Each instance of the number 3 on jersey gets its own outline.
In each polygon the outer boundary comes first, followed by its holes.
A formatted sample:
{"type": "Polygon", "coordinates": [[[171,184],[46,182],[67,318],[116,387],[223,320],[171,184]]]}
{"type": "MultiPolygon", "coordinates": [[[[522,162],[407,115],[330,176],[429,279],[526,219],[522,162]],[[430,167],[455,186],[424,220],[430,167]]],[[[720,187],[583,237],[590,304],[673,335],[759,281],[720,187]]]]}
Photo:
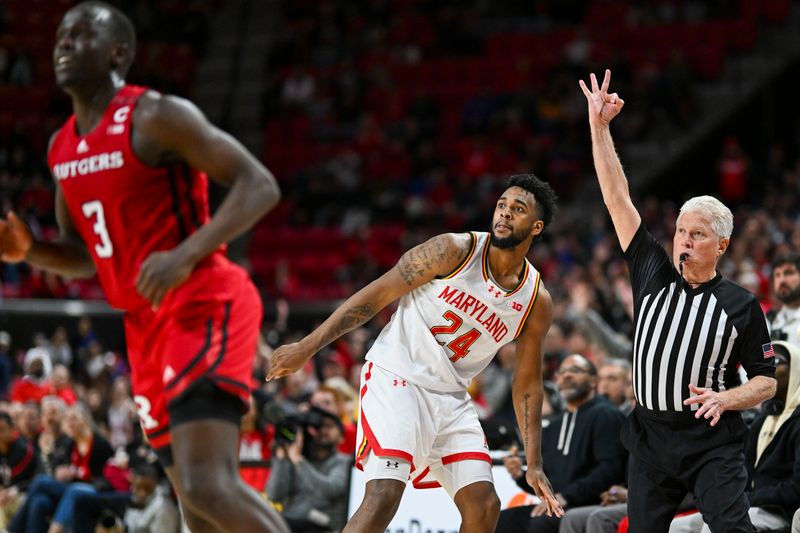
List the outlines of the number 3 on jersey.
{"type": "MultiPolygon", "coordinates": [[[[458,336],[447,344],[447,347],[453,352],[453,356],[450,357],[450,361],[454,363],[467,355],[472,344],[480,337],[481,333],[474,328],[463,334],[458,336]]],[[[463,323],[463,319],[455,313],[451,311],[446,311],[442,317],[450,323],[448,325],[436,326],[432,327],[430,331],[435,338],[438,335],[451,335],[456,333],[463,323]]],[[[441,346],[445,346],[445,342],[436,340],[441,346]]]]}
{"type": "Polygon", "coordinates": [[[92,229],[99,238],[100,242],[94,246],[95,251],[98,258],[110,258],[113,254],[113,246],[106,226],[104,212],[102,203],[96,199],[82,204],[81,208],[85,217],[89,219],[94,219],[94,223],[92,229]]]}

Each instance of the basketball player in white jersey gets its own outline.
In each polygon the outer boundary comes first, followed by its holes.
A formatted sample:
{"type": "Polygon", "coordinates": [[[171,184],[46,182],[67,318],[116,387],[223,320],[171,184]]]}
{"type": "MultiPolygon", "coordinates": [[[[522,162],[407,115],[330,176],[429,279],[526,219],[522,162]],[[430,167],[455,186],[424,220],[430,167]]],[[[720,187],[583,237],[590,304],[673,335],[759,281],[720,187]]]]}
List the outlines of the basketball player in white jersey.
{"type": "Polygon", "coordinates": [[[516,339],[516,367],[512,396],[528,464],[526,480],[547,505],[547,515],[563,516],[563,508],[555,498],[543,469],[540,449],[542,390],[542,345],[552,319],[552,301],[535,268],[525,259],[533,240],[550,223],[557,199],[549,185],[531,174],[512,176],[496,205],[491,233],[442,234],[406,252],[395,267],[351,297],[314,331],[299,342],[280,347],[274,352],[268,380],[299,370],[319,349],[371,319],[376,313],[399,298],[399,307],[370,350],[361,375],[361,407],[356,465],[366,473],[365,497],[344,532],[383,532],[395,514],[408,479],[416,488],[444,487],[459,508],[462,532],[490,532],[495,530],[500,504],[494,488],[486,441],[466,389],[471,379],[481,372],[503,345],[516,339]]]}

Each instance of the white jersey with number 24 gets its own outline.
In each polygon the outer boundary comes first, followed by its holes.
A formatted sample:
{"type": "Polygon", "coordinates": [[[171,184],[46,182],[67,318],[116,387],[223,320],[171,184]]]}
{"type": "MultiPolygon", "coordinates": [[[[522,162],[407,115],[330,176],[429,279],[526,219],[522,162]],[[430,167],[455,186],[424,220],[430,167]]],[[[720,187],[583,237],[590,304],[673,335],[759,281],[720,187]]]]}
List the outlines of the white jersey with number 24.
{"type": "Polygon", "coordinates": [[[525,259],[519,285],[508,292],[493,280],[488,264],[490,233],[470,232],[471,247],[467,258],[449,275],[434,279],[402,297],[397,310],[366,356],[367,360],[431,391],[454,392],[466,389],[470,381],[487,366],[500,347],[515,339],[520,333],[533,308],[540,286],[540,273],[525,259]]]}

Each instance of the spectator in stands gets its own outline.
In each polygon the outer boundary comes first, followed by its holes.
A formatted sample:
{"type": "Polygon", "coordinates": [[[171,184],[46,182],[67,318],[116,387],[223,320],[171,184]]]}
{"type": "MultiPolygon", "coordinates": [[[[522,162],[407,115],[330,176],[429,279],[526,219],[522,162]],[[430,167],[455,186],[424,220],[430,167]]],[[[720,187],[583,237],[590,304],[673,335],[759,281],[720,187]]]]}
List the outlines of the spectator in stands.
{"type": "MultiPolygon", "coordinates": [[[[590,286],[586,283],[578,283],[569,290],[570,301],[577,316],[579,327],[589,341],[598,346],[608,357],[626,360],[632,360],[632,340],[624,334],[618,332],[591,306],[594,299],[590,286]]],[[[623,284],[629,295],[630,291],[630,284],[623,284]]],[[[632,317],[632,299],[630,308],[632,317]]],[[[626,312],[629,306],[625,305],[626,312]]]]}
{"type": "Polygon", "coordinates": [[[37,470],[38,461],[31,442],[23,438],[14,437],[14,426],[10,415],[4,412],[0,412],[0,530],[4,530],[19,507],[21,502],[21,493],[24,493],[37,470]]]}
{"type": "MultiPolygon", "coordinates": [[[[324,380],[323,386],[336,390],[340,401],[342,402],[341,407],[342,420],[345,425],[349,422],[354,423],[358,418],[360,410],[358,388],[353,386],[348,380],[342,377],[334,377],[324,380]]],[[[348,437],[345,434],[345,439],[348,437]]],[[[363,364],[363,357],[361,361],[363,364]]]]}
{"type": "Polygon", "coordinates": [[[270,473],[270,467],[266,464],[257,465],[253,464],[247,465],[245,461],[260,462],[267,462],[271,460],[272,452],[271,448],[274,435],[274,426],[267,427],[261,420],[261,411],[257,402],[251,397],[249,411],[241,418],[239,448],[240,474],[244,482],[251,486],[259,493],[264,493],[270,473]]]}
{"type": "MultiPolygon", "coordinates": [[[[52,362],[54,366],[61,365],[68,367],[72,364],[72,349],[69,341],[67,332],[65,327],[59,326],[54,331],[51,337],[49,348],[52,362]]],[[[52,192],[48,191],[49,196],[52,197],[52,192]]]]}
{"type": "Polygon", "coordinates": [[[36,347],[30,349],[26,354],[24,361],[25,374],[13,383],[10,395],[11,402],[21,403],[25,403],[29,401],[40,402],[42,398],[50,393],[50,385],[49,378],[52,371],[52,365],[48,351],[44,348],[36,347]]]}
{"type": "MultiPolygon", "coordinates": [[[[747,494],[751,507],[748,514],[756,531],[771,531],[783,529],[789,526],[793,511],[800,506],[800,347],[784,341],[774,341],[773,346],[775,352],[777,389],[775,397],[764,404],[763,413],[751,427],[744,448],[749,477],[747,494]]],[[[670,533],[707,533],[711,530],[704,525],[702,516],[698,513],[673,520],[670,533]]]]}
{"type": "MultiPolygon", "coordinates": [[[[496,421],[512,421],[516,420],[513,407],[511,388],[516,360],[515,356],[516,342],[510,342],[499,349],[496,357],[475,380],[479,385],[486,404],[486,418],[491,418],[496,421]]],[[[543,411],[542,416],[549,416],[543,411]]]]}
{"type": "Polygon", "coordinates": [[[99,340],[91,340],[87,347],[85,360],[83,362],[83,383],[90,387],[99,387],[103,390],[107,390],[110,379],[113,362],[111,357],[113,354],[104,350],[103,346],[99,340]]]}
{"type": "Polygon", "coordinates": [[[107,416],[109,431],[109,438],[111,445],[115,448],[127,446],[133,440],[134,430],[134,425],[138,424],[138,420],[136,406],[131,396],[129,381],[126,377],[120,376],[115,379],[111,388],[110,397],[110,404],[107,410],[107,416]]]}
{"type": "Polygon", "coordinates": [[[78,321],[77,328],[77,336],[73,341],[73,345],[78,352],[80,357],[81,352],[86,352],[88,349],[91,342],[97,340],[96,332],[94,331],[92,322],[90,317],[86,316],[82,316],[78,321]]]}
{"type": "Polygon", "coordinates": [[[784,340],[800,346],[800,254],[792,252],[776,256],[772,262],[772,284],[775,297],[781,302],[780,308],[769,312],[767,316],[770,327],[770,335],[773,340],[784,340]]]}
{"type": "Polygon", "coordinates": [[[632,388],[632,369],[631,365],[627,360],[617,359],[612,359],[598,369],[598,394],[604,397],[614,405],[616,405],[625,416],[631,413],[635,405],[632,388]]]}
{"type": "Polygon", "coordinates": [[[66,409],[66,404],[60,397],[50,395],[43,398],[41,404],[41,411],[42,429],[34,443],[41,473],[53,475],[56,460],[65,457],[71,445],[71,439],[62,431],[62,423],[66,409]]]}
{"type": "Polygon", "coordinates": [[[58,533],[71,527],[74,510],[74,503],[76,495],[82,492],[96,492],[95,484],[103,485],[102,472],[107,460],[113,456],[113,450],[108,442],[99,434],[92,430],[91,419],[88,410],[79,403],[67,409],[64,421],[64,432],[71,438],[71,446],[66,450],[68,455],[56,460],[53,477],[43,474],[36,477],[29,488],[27,499],[14,518],[8,529],[13,533],[58,533]],[[48,530],[48,517],[53,514],[53,521],[48,530]]]}
{"type": "Polygon", "coordinates": [[[338,415],[342,423],[343,431],[343,437],[338,449],[342,453],[347,454],[351,454],[355,453],[357,430],[355,423],[350,419],[344,399],[338,390],[328,386],[322,385],[312,394],[309,400],[310,405],[338,415]]]}
{"type": "MultiPolygon", "coordinates": [[[[552,420],[542,433],[542,455],[545,473],[550,480],[559,502],[568,512],[572,508],[599,503],[603,490],[624,480],[626,453],[618,437],[623,417],[618,409],[597,395],[597,368],[582,355],[574,354],[564,359],[557,372],[557,383],[566,406],[563,416],[552,420]]],[[[522,506],[501,511],[497,529],[497,533],[558,532],[560,518],[546,516],[544,504],[533,506],[522,506]]],[[[529,492],[521,462],[514,447],[509,456],[504,459],[505,468],[521,488],[529,492]]]]}
{"type": "Polygon", "coordinates": [[[11,382],[14,365],[13,356],[11,349],[11,335],[6,331],[0,331],[0,398],[6,398],[9,392],[9,386],[11,382]]]}
{"type": "Polygon", "coordinates": [[[601,503],[597,505],[578,507],[567,511],[560,524],[559,533],[617,533],[619,524],[627,513],[627,489],[621,485],[614,485],[601,494],[601,503]]]}
{"type": "Polygon", "coordinates": [[[51,389],[50,394],[54,395],[62,399],[68,406],[77,403],[77,395],[72,387],[70,371],[64,364],[56,364],[53,370],[51,381],[51,389]]]}
{"type": "MultiPolygon", "coordinates": [[[[629,531],[625,529],[620,529],[622,522],[627,528],[627,506],[628,490],[624,485],[614,485],[601,494],[601,505],[579,507],[569,510],[561,522],[559,533],[616,533],[620,531],[629,531]]],[[[696,506],[692,495],[688,493],[677,509],[678,514],[695,510],[696,506]]]]}
{"type": "Polygon", "coordinates": [[[180,518],[177,507],[169,495],[159,486],[160,476],[158,471],[154,466],[144,464],[133,469],[129,491],[109,493],[81,493],[75,497],[75,513],[73,523],[73,532],[94,531],[102,516],[122,516],[126,533],[178,533],[180,524],[180,518]]]}
{"type": "Polygon", "coordinates": [[[320,427],[309,427],[304,431],[298,431],[293,442],[276,442],[272,470],[267,487],[268,499],[283,506],[282,514],[293,531],[325,531],[342,529],[346,523],[347,487],[351,459],[337,450],[343,434],[341,419],[335,414],[312,406],[310,413],[315,413],[322,418],[320,427]]]}
{"type": "Polygon", "coordinates": [[[41,430],[41,414],[40,403],[33,401],[29,401],[23,404],[18,426],[16,428],[20,436],[31,442],[35,442],[38,435],[41,430]]]}

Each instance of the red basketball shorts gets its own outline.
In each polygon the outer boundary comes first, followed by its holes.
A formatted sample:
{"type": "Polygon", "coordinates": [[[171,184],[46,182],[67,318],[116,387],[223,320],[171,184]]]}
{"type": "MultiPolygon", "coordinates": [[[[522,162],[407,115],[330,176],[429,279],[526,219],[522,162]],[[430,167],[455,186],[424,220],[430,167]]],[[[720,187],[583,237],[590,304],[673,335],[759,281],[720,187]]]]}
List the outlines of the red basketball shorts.
{"type": "Polygon", "coordinates": [[[126,314],[124,319],[128,357],[132,372],[132,384],[141,424],[153,448],[160,449],[171,444],[169,406],[191,392],[194,384],[208,380],[220,389],[242,400],[243,413],[247,407],[253,383],[253,366],[262,315],[262,305],[257,291],[243,270],[236,267],[225,270],[225,276],[214,273],[195,273],[187,287],[181,286],[173,297],[165,299],[164,305],[155,312],[148,309],[126,314]]]}

